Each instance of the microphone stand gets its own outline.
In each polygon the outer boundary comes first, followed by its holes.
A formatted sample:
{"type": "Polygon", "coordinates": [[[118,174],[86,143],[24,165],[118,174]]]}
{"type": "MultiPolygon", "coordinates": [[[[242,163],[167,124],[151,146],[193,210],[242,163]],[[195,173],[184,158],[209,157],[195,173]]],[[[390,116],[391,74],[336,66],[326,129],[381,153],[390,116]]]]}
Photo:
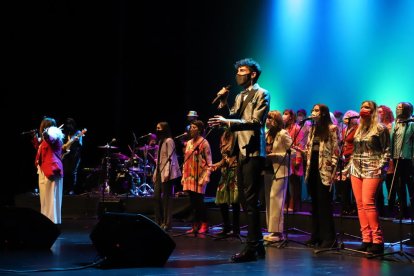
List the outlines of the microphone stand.
{"type": "Polygon", "coordinates": [[[143,163],[144,161],[143,174],[143,182],[138,188],[138,192],[141,192],[143,196],[147,196],[151,195],[154,191],[151,186],[147,183],[147,174],[148,158],[148,154],[149,154],[148,150],[148,146],[146,143],[144,146],[144,156],[143,163]]]}
{"type": "MultiPolygon", "coordinates": [[[[387,253],[371,255],[367,257],[370,258],[374,258],[387,256],[391,255],[395,255],[397,254],[406,258],[410,263],[414,263],[414,260],[411,258],[414,257],[414,254],[412,254],[403,250],[403,243],[410,241],[412,237],[403,240],[402,227],[402,219],[403,215],[401,206],[401,202],[400,204],[399,217],[399,231],[400,241],[396,242],[389,245],[394,246],[395,244],[399,244],[399,251],[395,251],[387,253]]],[[[402,157],[402,150],[404,139],[409,125],[407,122],[402,139],[403,142],[401,144],[399,155],[395,165],[391,186],[388,196],[388,200],[390,198],[392,189],[394,185],[395,176],[397,172],[399,161],[402,157]]],[[[411,215],[411,228],[412,230],[413,222],[413,215],[411,215]]],[[[401,181],[401,177],[400,179],[400,185],[404,185],[401,181]]],[[[405,186],[404,187],[400,187],[400,189],[402,188],[406,189],[405,186]]],[[[414,137],[411,137],[412,142],[414,137]]],[[[399,171],[399,177],[401,173],[399,171]]],[[[412,199],[411,201],[411,207],[412,205],[412,199]]],[[[395,133],[395,129],[394,130],[394,134],[396,134],[395,133]]],[[[396,136],[394,135],[394,140],[396,136]]],[[[399,199],[402,200],[406,200],[404,199],[399,199]]]]}
{"type": "MultiPolygon", "coordinates": [[[[290,181],[291,157],[291,150],[294,145],[296,140],[304,125],[305,121],[302,121],[304,122],[300,124],[300,129],[296,132],[291,144],[287,150],[281,162],[273,175],[273,178],[275,178],[277,173],[281,166],[285,161],[286,157],[288,158],[288,167],[287,186],[285,194],[285,199],[289,188],[290,181]]],[[[292,227],[285,230],[284,229],[285,235],[285,239],[277,245],[277,248],[283,248],[287,246],[288,246],[289,242],[291,242],[299,244],[306,246],[305,243],[289,239],[288,235],[289,231],[294,231],[309,235],[310,235],[310,233],[295,227],[292,227]]],[[[289,218],[289,211],[287,207],[286,213],[285,226],[288,224],[289,218]]],[[[283,212],[284,206],[282,206],[281,211],[282,212],[283,212]]],[[[272,244],[276,242],[274,242],[269,243],[272,244]]]]}
{"type": "Polygon", "coordinates": [[[131,154],[130,158],[126,163],[128,171],[131,176],[132,180],[131,187],[130,191],[132,195],[137,196],[139,195],[139,191],[138,188],[140,180],[139,176],[134,172],[130,170],[130,166],[133,166],[134,162],[134,157],[136,156],[135,151],[136,147],[138,144],[137,138],[135,133],[132,129],[132,134],[134,139],[132,144],[132,148],[128,146],[130,150],[131,154]],[[134,183],[137,182],[138,186],[134,183]]]}
{"type": "MultiPolygon", "coordinates": [[[[198,152],[200,147],[204,142],[213,129],[214,128],[210,128],[206,135],[201,137],[204,138],[195,146],[188,156],[183,162],[182,166],[181,167],[181,172],[184,165],[193,155],[196,151],[198,152]]],[[[193,237],[197,237],[197,235],[202,235],[207,236],[213,238],[215,238],[215,236],[207,233],[199,233],[196,231],[192,232],[194,233],[186,233],[186,232],[175,235],[172,236],[174,237],[187,236],[191,234],[195,234],[194,235],[193,237]]],[[[195,182],[198,183],[198,167],[197,165],[196,177],[195,182]]]]}
{"type": "MultiPolygon", "coordinates": [[[[342,204],[340,213],[339,218],[339,227],[340,229],[338,234],[337,232],[337,237],[338,235],[339,239],[337,247],[321,249],[317,250],[319,249],[314,250],[315,255],[316,254],[324,252],[335,251],[339,251],[343,250],[353,252],[365,254],[365,252],[360,251],[348,248],[345,248],[345,246],[343,240],[344,235],[359,239],[363,239],[360,237],[345,233],[344,234],[343,227],[343,204],[342,204]]],[[[338,162],[339,172],[339,180],[344,186],[344,181],[342,181],[342,177],[343,163],[342,159],[345,140],[349,134],[349,123],[351,119],[348,121],[348,125],[346,129],[343,141],[341,144],[340,151],[338,162]]],[[[333,177],[334,179],[335,175],[334,173],[333,177]]],[[[334,184],[331,184],[331,188],[332,186],[334,184]]],[[[342,189],[345,187],[341,187],[342,189]]]]}
{"type": "Polygon", "coordinates": [[[110,171],[111,167],[110,160],[110,153],[111,145],[114,141],[114,138],[112,141],[106,144],[105,154],[103,159],[102,160],[102,165],[106,166],[105,167],[105,174],[104,181],[101,188],[102,196],[102,202],[105,202],[105,192],[110,193],[110,184],[109,186],[110,178],[110,171]]]}

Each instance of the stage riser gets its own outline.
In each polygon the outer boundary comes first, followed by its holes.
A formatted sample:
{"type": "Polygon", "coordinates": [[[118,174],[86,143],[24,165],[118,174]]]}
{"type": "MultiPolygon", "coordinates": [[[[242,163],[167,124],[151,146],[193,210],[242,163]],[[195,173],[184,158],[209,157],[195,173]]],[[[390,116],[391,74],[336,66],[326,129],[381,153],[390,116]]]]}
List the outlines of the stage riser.
{"type": "MultiPolygon", "coordinates": [[[[106,198],[83,196],[64,196],[62,206],[62,219],[69,219],[99,217],[105,212],[117,212],[136,213],[145,215],[153,219],[155,200],[151,197],[122,197],[115,200],[112,198],[106,198]]],[[[340,217],[336,215],[334,219],[336,231],[345,233],[344,239],[350,239],[350,235],[360,237],[360,230],[359,222],[357,217],[340,217]]],[[[307,232],[311,232],[311,215],[306,212],[299,212],[297,213],[285,215],[285,226],[287,229],[294,228],[307,232]]],[[[172,198],[173,217],[175,221],[191,222],[191,212],[190,203],[188,197],[172,198]]],[[[395,220],[387,219],[381,219],[381,224],[386,242],[394,242],[400,240],[400,225],[395,220]]],[[[40,211],[39,197],[31,194],[23,194],[15,197],[15,203],[16,207],[27,207],[35,210],[40,211]]],[[[219,210],[211,199],[206,203],[208,212],[207,214],[210,225],[220,225],[222,221],[221,215],[219,210]]],[[[412,229],[410,223],[403,223],[402,226],[403,239],[407,238],[412,229]]],[[[265,212],[261,211],[261,224],[263,229],[266,230],[266,223],[265,212]]],[[[242,226],[247,224],[246,216],[242,214],[240,219],[242,226]]],[[[288,232],[294,234],[299,232],[293,230],[288,232]]]]}

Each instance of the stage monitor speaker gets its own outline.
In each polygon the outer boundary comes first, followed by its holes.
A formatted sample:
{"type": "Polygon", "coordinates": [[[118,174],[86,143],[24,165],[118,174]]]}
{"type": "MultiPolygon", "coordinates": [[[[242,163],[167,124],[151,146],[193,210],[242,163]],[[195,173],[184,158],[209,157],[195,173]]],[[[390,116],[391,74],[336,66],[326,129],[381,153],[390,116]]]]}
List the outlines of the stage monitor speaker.
{"type": "Polygon", "coordinates": [[[0,207],[0,248],[6,248],[21,249],[25,248],[46,249],[50,249],[60,234],[59,228],[48,218],[42,214],[30,208],[16,207],[0,207]]]}
{"type": "Polygon", "coordinates": [[[90,238],[99,255],[104,259],[101,267],[159,267],[164,266],[175,247],[175,243],[170,236],[153,221],[143,215],[130,213],[125,213],[107,212],[101,218],[95,226],[90,234],[90,238]]]}

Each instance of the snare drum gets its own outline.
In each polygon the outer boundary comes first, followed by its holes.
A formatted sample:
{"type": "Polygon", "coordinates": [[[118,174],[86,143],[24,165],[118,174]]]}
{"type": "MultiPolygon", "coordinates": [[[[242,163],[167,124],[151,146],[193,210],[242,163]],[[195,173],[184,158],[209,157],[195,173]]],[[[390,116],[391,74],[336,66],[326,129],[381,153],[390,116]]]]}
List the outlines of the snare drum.
{"type": "Polygon", "coordinates": [[[142,160],[138,157],[133,157],[135,158],[130,158],[127,162],[128,166],[128,170],[133,171],[131,172],[139,173],[143,171],[142,166],[142,160]]]}

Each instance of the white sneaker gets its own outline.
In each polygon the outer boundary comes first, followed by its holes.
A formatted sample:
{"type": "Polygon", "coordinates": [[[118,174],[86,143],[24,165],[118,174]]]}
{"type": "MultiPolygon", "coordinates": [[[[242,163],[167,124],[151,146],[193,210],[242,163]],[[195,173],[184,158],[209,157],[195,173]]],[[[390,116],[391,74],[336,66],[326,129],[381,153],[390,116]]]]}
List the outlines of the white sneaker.
{"type": "Polygon", "coordinates": [[[273,242],[279,242],[284,240],[284,239],[283,235],[275,233],[271,233],[268,235],[264,236],[264,240],[266,241],[273,242]]]}

